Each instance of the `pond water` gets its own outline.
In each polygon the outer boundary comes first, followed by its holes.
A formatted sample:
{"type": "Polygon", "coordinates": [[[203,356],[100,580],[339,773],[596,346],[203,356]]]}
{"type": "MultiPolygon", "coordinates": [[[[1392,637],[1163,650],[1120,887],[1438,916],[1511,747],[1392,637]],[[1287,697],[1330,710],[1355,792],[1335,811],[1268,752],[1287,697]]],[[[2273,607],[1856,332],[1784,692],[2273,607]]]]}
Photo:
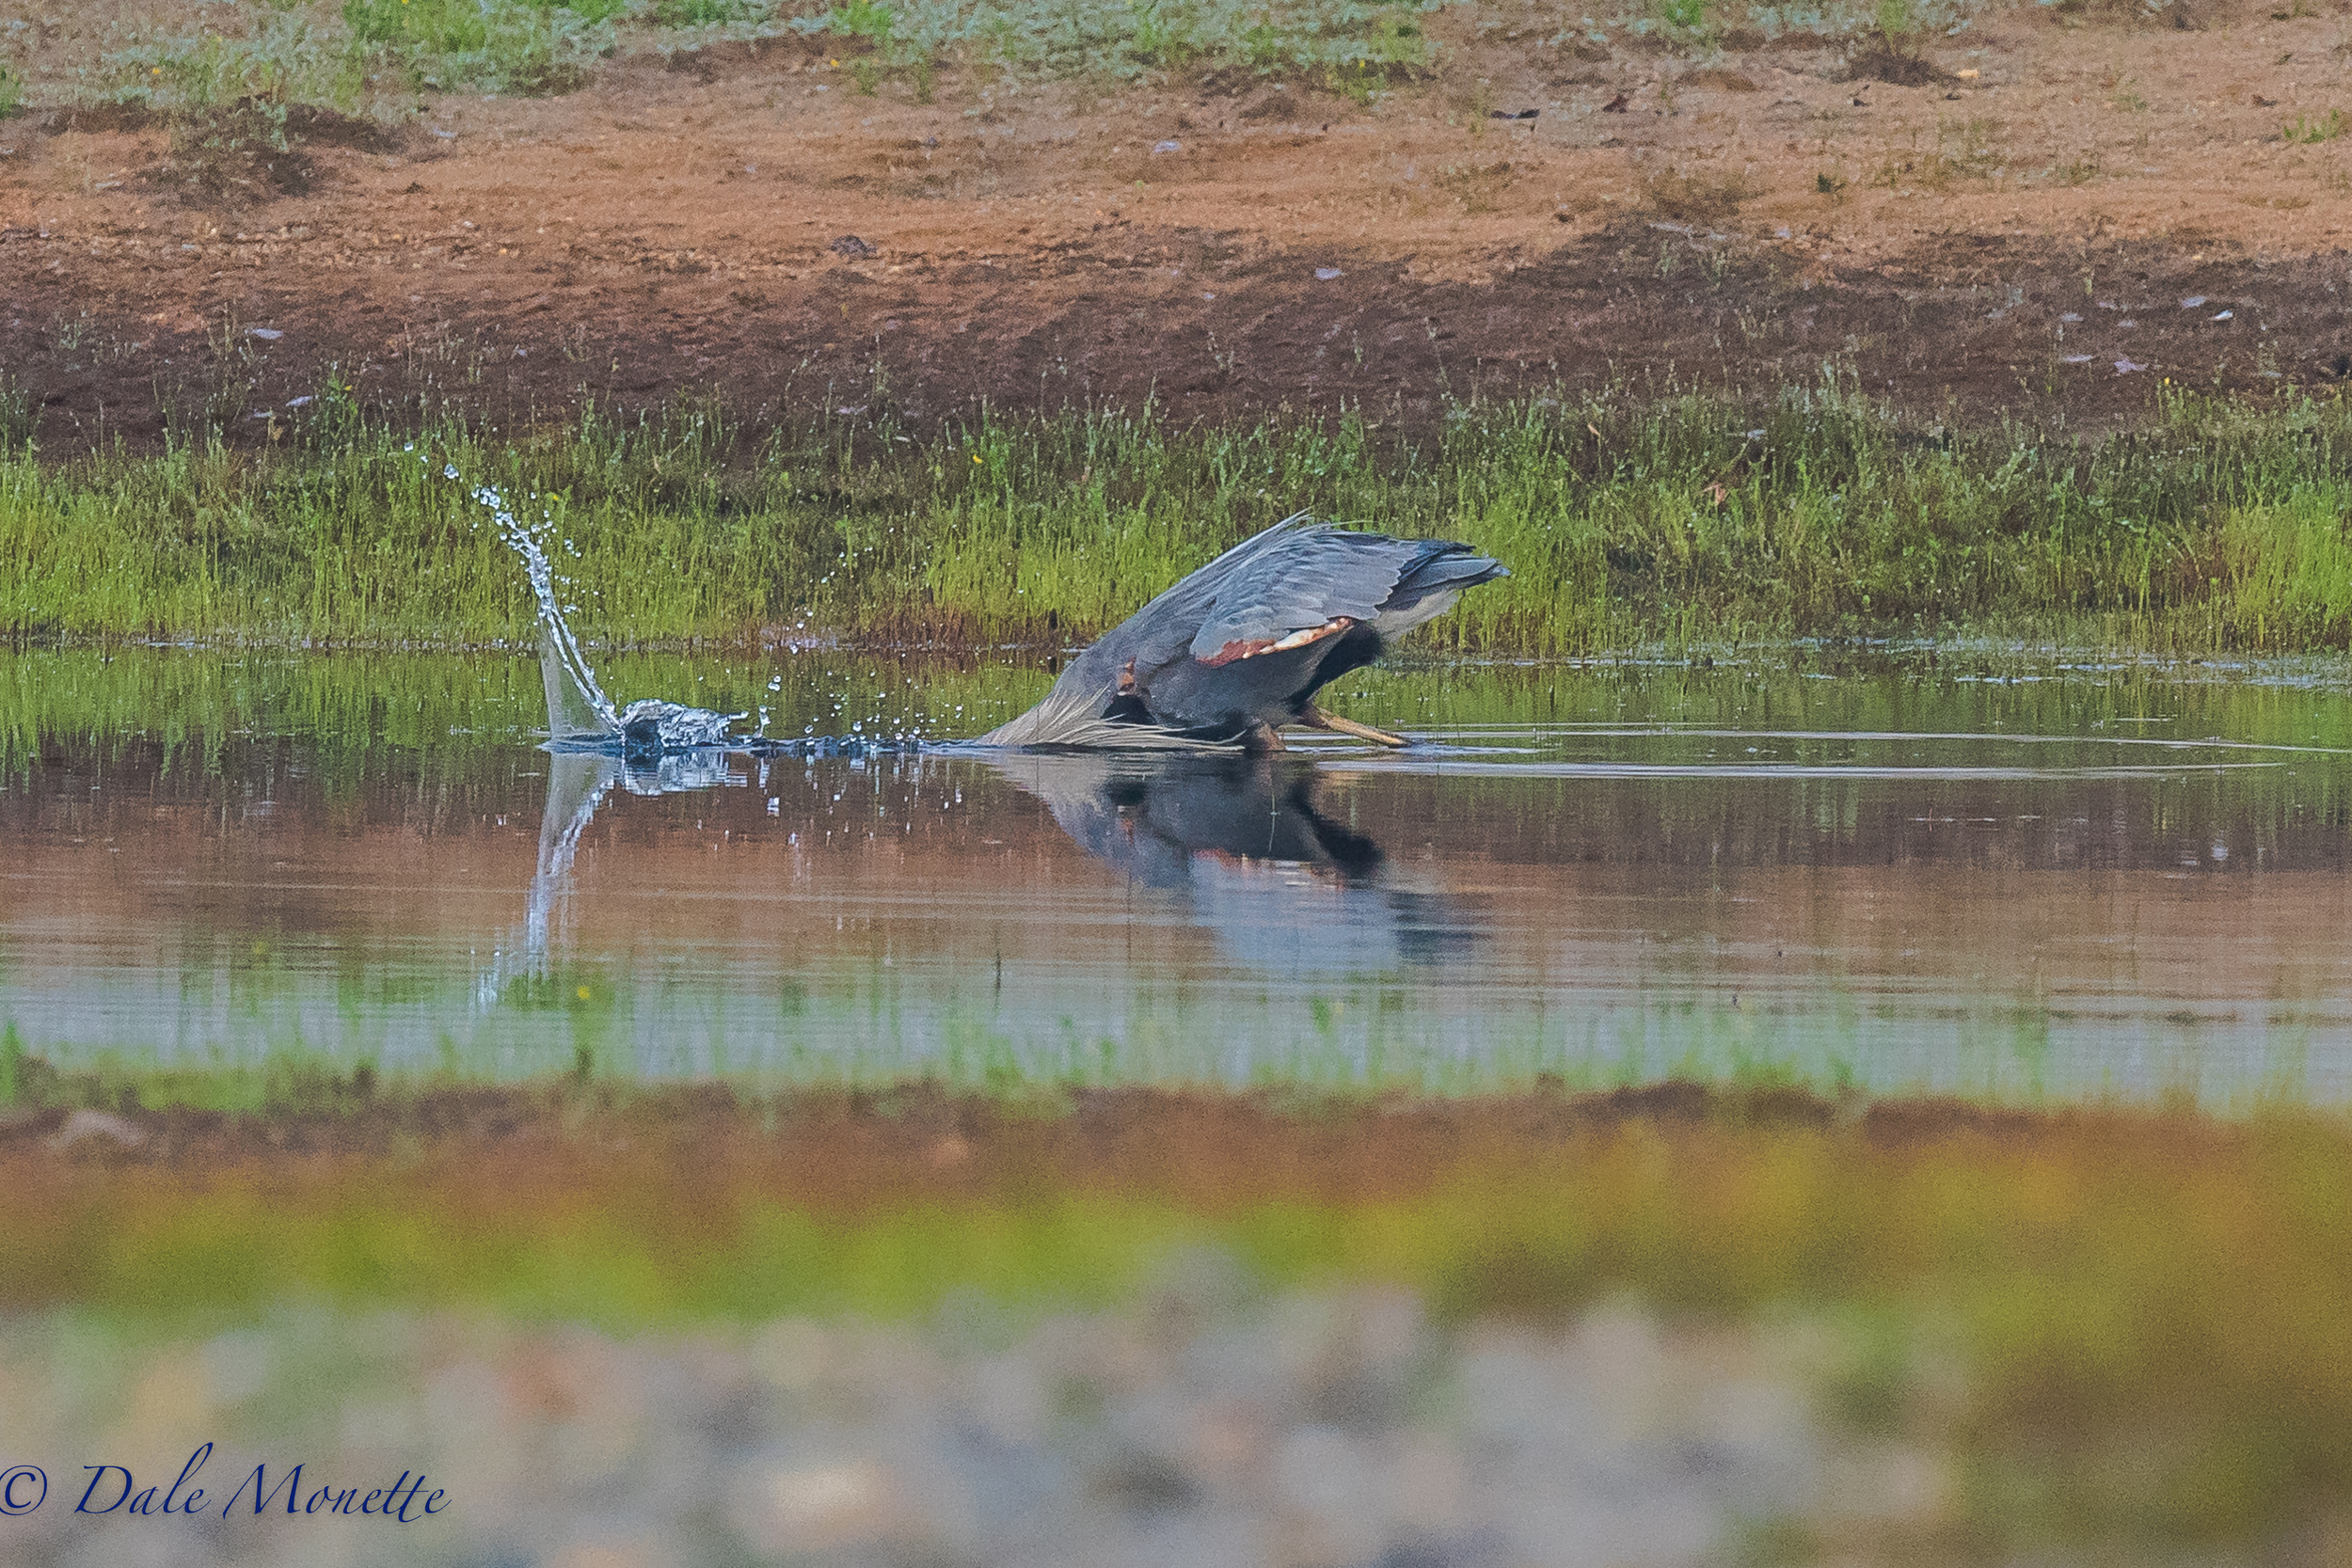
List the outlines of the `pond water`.
{"type": "MultiPolygon", "coordinates": [[[[674,755],[653,768],[539,748],[548,709],[534,658],[135,649],[0,652],[0,1020],[12,1059],[224,1080],[279,1062],[499,1080],[559,1073],[786,1081],[1287,1083],[1502,1089],[1546,1072],[1586,1085],[1697,1075],[2025,1101],[2191,1097],[2211,1106],[2352,1101],[2351,668],[2338,662],[2221,667],[2077,660],[1994,650],[1782,650],[1712,664],[1441,665],[1351,676],[1332,705],[1420,740],[1406,752],[1316,743],[1263,762],[925,752],[846,760],[674,755]]],[[[1018,659],[931,663],[820,651],[608,659],[610,689],[764,714],[772,733],[977,735],[1041,693],[1052,672],[1018,659]]]]}

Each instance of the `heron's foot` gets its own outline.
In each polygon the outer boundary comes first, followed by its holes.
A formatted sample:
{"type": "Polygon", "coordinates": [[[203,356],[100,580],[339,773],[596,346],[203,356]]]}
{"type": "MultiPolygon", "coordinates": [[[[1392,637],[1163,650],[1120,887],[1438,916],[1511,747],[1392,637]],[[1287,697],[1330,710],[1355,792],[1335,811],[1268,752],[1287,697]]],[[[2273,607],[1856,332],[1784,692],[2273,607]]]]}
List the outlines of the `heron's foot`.
{"type": "Polygon", "coordinates": [[[1287,747],[1275,728],[1261,721],[1245,733],[1242,738],[1243,749],[1248,754],[1258,755],[1287,751],[1287,747]]]}
{"type": "Polygon", "coordinates": [[[1401,749],[1411,744],[1406,737],[1359,723],[1328,712],[1311,703],[1302,713],[1301,721],[1311,727],[1333,731],[1388,747],[1401,749]]]}

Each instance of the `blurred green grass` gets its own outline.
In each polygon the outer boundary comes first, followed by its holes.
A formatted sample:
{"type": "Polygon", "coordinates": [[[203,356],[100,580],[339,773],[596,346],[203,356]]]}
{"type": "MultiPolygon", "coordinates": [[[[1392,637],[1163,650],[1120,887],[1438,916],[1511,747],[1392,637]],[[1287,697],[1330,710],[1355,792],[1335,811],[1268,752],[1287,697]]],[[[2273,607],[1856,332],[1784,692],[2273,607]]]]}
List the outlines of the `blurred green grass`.
{"type": "Polygon", "coordinates": [[[700,403],[626,421],[591,409],[569,422],[500,434],[449,418],[396,425],[330,386],[278,448],[247,451],[201,434],[153,454],[106,453],[51,464],[24,445],[0,462],[0,635],[236,638],[446,645],[529,637],[532,604],[476,489],[489,484],[553,540],[587,636],[630,643],[815,632],[962,644],[1089,639],[1237,538],[1294,510],[1472,542],[1513,568],[1421,636],[1435,649],[1545,656],[1802,636],[2084,628],[2090,643],[2206,650],[2343,648],[2352,637],[2352,560],[2341,521],[2352,506],[2352,407],[2331,396],[2265,409],[2172,391],[2149,427],[2097,440],[2017,423],[1964,435],[1917,429],[1834,381],[1754,404],[1706,397],[1544,399],[1454,407],[1437,435],[1409,436],[1356,414],[1173,429],[1152,411],[977,418],[917,438],[886,420],[752,429],[700,403]]]}
{"type": "Polygon", "coordinates": [[[1130,1295],[1171,1252],[1210,1245],[1234,1256],[1268,1289],[1347,1279],[1406,1286],[1455,1323],[1517,1317],[1539,1327],[1626,1296],[1689,1326],[1800,1321],[1827,1325],[1825,1394],[1845,1422],[1958,1451],[1971,1556],[2000,1556],[2025,1542],[2260,1542],[2352,1497],[2352,1133],[2339,1119],[2279,1113],[2231,1125],[2169,1114],[1988,1115],[1946,1104],[1846,1104],[1769,1090],[1711,1096],[1673,1086],[1611,1101],[1535,1095],[1455,1108],[1439,1126],[1416,1126],[1411,1103],[1152,1096],[1150,1104],[955,1101],[920,1089],[859,1101],[620,1105],[557,1094],[506,1108],[506,1134],[479,1138],[485,1106],[385,1111],[373,1153],[336,1153],[359,1109],[283,1117],[278,1157],[249,1136],[206,1157],[199,1127],[155,1162],[3,1154],[19,1218],[0,1235],[0,1300],[20,1310],[68,1303],[134,1321],[179,1322],[280,1299],[474,1307],[631,1331],[794,1313],[920,1315],[961,1291],[1013,1302],[1100,1304],[1130,1295]],[[1125,1117],[1174,1123],[1147,1154],[1104,1131],[1125,1117]]]}

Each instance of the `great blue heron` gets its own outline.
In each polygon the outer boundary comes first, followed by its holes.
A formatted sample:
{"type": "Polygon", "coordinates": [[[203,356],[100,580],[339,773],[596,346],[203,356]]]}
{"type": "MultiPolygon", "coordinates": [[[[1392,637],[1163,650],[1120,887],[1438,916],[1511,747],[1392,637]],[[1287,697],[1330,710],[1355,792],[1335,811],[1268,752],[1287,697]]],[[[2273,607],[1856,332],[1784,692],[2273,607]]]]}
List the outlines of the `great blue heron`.
{"type": "Polygon", "coordinates": [[[1327,682],[1375,660],[1390,641],[1449,609],[1466,589],[1508,574],[1502,564],[1455,541],[1405,540],[1308,522],[1301,513],[1254,535],[1181,580],[1072,661],[1039,705],[980,738],[983,744],[1126,748],[1239,745],[1254,752],[1282,751],[1279,727],[1295,722],[1401,748],[1406,739],[1326,712],[1311,698],[1327,682]]]}

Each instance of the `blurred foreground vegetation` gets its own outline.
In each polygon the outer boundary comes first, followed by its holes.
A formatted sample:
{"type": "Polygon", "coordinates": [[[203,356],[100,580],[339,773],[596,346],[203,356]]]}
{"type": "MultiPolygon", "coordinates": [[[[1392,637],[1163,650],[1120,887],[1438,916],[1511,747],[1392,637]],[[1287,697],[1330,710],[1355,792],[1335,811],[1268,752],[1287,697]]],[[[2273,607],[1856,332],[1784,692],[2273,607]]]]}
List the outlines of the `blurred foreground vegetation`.
{"type": "Polygon", "coordinates": [[[633,1332],[796,1314],[920,1315],[957,1296],[1088,1307],[1128,1298],[1177,1250],[1210,1248],[1235,1259],[1264,1289],[1368,1280],[1409,1288],[1449,1322],[1520,1319],[1539,1331],[1629,1297],[1689,1330],[1794,1326],[1818,1345],[1826,1414],[1851,1429],[1913,1442],[1952,1469],[1950,1537],[1913,1543],[1915,1560],[2099,1542],[2107,1552],[2272,1544],[2352,1500],[2352,1135],[2339,1119],[2281,1113],[2233,1123],[2152,1113],[1989,1114],[1948,1104],[1836,1103],[1775,1089],[1712,1095],[1678,1085],[1607,1098],[1546,1093],[1454,1105],[1132,1093],[1026,1103],[953,1099],[929,1089],[752,1102],[700,1089],[603,1098],[587,1089],[395,1094],[358,1082],[321,1086],[260,1123],[189,1113],[146,1114],[135,1145],[112,1127],[19,1121],[0,1156],[19,1213],[0,1238],[0,1301],[19,1311],[73,1303],[124,1322],[185,1323],[287,1300],[480,1308],[633,1332]]]}
{"type": "Polygon", "coordinates": [[[492,504],[509,504],[545,533],[589,639],[619,644],[821,634],[954,643],[1068,642],[1091,637],[1239,537],[1297,509],[1402,533],[1457,536],[1495,554],[1514,571],[1421,635],[1430,646],[1537,656],[1808,635],[2062,632],[2089,642],[2188,650],[2343,648],[2352,637],[2352,405],[2334,398],[2260,407],[2172,392],[2147,428],[2095,440],[2025,423],[1963,434],[1916,427],[1833,380],[1763,403],[1608,396],[1460,405],[1425,439],[1354,416],[1174,429],[1151,412],[979,418],[927,434],[842,418],[767,430],[736,425],[717,406],[686,404],[628,423],[592,409],[562,423],[502,431],[455,419],[392,423],[331,386],[258,451],[202,436],[149,454],[109,453],[50,464],[24,443],[0,460],[0,635],[290,640],[441,646],[528,639],[532,611],[520,569],[491,524],[492,504]]]}

